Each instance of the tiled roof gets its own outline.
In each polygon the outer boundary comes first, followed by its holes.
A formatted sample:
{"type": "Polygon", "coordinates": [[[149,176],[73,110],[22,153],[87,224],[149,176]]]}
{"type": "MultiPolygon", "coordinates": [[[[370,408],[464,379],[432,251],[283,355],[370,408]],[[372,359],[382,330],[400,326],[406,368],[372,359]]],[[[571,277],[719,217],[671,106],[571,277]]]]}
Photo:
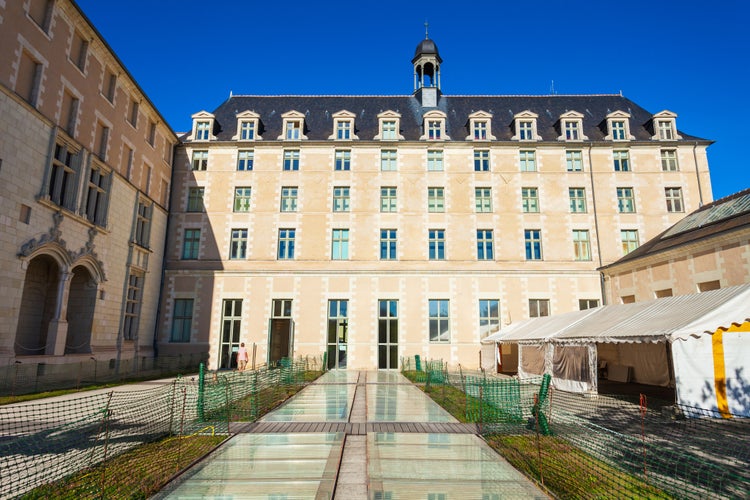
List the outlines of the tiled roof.
{"type": "MultiPolygon", "coordinates": [[[[295,110],[305,114],[305,134],[309,140],[326,140],[333,132],[333,114],[346,109],[355,114],[355,134],[362,140],[371,140],[379,133],[377,114],[390,109],[401,114],[400,131],[405,140],[418,140],[422,133],[422,115],[435,108],[423,108],[416,96],[298,96],[232,96],[214,111],[216,122],[215,134],[218,140],[230,140],[236,133],[237,122],[236,115],[245,111],[252,111],[260,115],[261,125],[260,135],[266,140],[274,140],[282,134],[282,114],[295,110]]],[[[544,141],[555,141],[561,135],[559,117],[570,110],[583,114],[583,134],[591,141],[602,141],[606,134],[606,115],[618,110],[630,113],[630,131],[636,140],[649,141],[654,133],[650,130],[652,114],[625,97],[615,95],[477,96],[440,96],[437,108],[447,114],[446,133],[453,140],[463,140],[469,135],[468,116],[477,110],[492,113],[491,131],[498,141],[510,141],[514,134],[513,119],[515,114],[528,110],[538,115],[537,130],[544,141]]],[[[680,132],[684,141],[705,140],[680,132]]]]}
{"type": "Polygon", "coordinates": [[[750,188],[739,192],[708,204],[693,212],[677,223],[612,264],[603,267],[602,269],[612,267],[696,241],[712,237],[742,228],[750,229],[750,188]]]}

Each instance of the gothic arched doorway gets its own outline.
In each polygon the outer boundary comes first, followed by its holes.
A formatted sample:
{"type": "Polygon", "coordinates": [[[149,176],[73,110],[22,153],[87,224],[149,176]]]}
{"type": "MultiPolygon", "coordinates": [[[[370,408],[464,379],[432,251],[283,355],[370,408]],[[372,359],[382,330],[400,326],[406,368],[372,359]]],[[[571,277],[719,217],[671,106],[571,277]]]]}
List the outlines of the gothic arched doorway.
{"type": "Polygon", "coordinates": [[[55,314],[60,275],[60,267],[57,261],[48,255],[40,255],[30,260],[26,270],[15,341],[15,354],[20,355],[44,355],[46,351],[49,325],[55,314]]]}
{"type": "Polygon", "coordinates": [[[78,265],[73,270],[68,297],[67,312],[67,320],[68,324],[67,337],[65,344],[65,354],[90,353],[92,349],[90,345],[93,321],[97,295],[97,287],[88,268],[78,265]]]}

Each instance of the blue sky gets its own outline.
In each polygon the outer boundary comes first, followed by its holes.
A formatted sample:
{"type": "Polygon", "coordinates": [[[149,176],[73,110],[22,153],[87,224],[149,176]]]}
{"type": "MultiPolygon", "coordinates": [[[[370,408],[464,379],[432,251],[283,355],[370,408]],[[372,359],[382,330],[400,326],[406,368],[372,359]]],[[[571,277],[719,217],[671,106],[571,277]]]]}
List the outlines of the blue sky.
{"type": "Polygon", "coordinates": [[[325,2],[307,1],[259,2],[255,0],[130,0],[123,2],[76,0],[169,123],[177,132],[190,129],[190,115],[203,109],[212,111],[232,93],[237,94],[287,94],[406,95],[413,91],[411,59],[428,20],[430,37],[437,43],[442,59],[442,89],[445,94],[549,94],[554,80],[554,91],[559,94],[620,93],[653,113],[666,109],[677,113],[679,130],[717,142],[707,150],[715,199],[750,187],[750,162],[743,152],[750,130],[743,129],[750,116],[750,30],[745,23],[750,17],[750,3],[739,0],[719,1],[674,0],[603,2],[538,0],[533,2],[474,1],[469,3],[434,1],[325,2]]]}

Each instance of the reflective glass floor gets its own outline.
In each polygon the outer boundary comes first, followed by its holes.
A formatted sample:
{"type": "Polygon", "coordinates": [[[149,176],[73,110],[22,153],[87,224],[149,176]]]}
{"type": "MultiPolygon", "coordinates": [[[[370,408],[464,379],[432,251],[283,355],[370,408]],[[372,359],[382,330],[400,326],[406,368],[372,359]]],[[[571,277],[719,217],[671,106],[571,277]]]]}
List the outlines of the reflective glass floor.
{"type": "Polygon", "coordinates": [[[302,434],[239,434],[228,441],[215,452],[153,498],[200,499],[276,499],[281,500],[331,498],[344,441],[344,433],[302,434]]]}
{"type": "Polygon", "coordinates": [[[428,434],[372,433],[367,436],[369,488],[371,499],[391,499],[389,500],[424,498],[439,500],[462,498],[483,499],[516,499],[547,498],[519,472],[502,459],[483,441],[475,435],[465,434],[428,434]]]}
{"type": "Polygon", "coordinates": [[[334,384],[315,383],[308,386],[298,393],[294,398],[261,419],[261,421],[292,422],[322,422],[326,421],[347,422],[356,389],[355,385],[346,383],[334,384]]]}
{"type": "Polygon", "coordinates": [[[383,385],[367,385],[367,417],[369,421],[378,422],[457,422],[457,420],[413,385],[381,384],[383,385]]]}

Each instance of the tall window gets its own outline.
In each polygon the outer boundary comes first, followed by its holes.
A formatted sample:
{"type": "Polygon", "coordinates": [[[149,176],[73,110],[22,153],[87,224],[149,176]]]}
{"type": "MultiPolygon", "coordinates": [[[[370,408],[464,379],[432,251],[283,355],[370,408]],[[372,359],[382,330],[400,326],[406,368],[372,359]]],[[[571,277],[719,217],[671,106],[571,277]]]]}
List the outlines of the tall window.
{"type": "Polygon", "coordinates": [[[188,193],[187,212],[205,212],[204,203],[204,187],[190,187],[188,193]]]}
{"type": "Polygon", "coordinates": [[[550,303],[549,299],[529,299],[529,317],[535,317],[550,316],[550,303]]]}
{"type": "Polygon", "coordinates": [[[147,249],[150,241],[150,226],[153,207],[151,203],[141,200],[138,205],[135,236],[135,243],[147,249]]]}
{"type": "Polygon", "coordinates": [[[336,123],[336,140],[347,140],[351,139],[352,122],[348,120],[338,120],[336,123]]]}
{"type": "Polygon", "coordinates": [[[191,260],[198,259],[199,253],[201,230],[196,228],[185,229],[183,242],[182,255],[182,260],[191,260]]]}
{"type": "Polygon", "coordinates": [[[395,171],[397,168],[397,150],[381,150],[381,171],[395,171]]]}
{"type": "Polygon", "coordinates": [[[295,245],[295,229],[279,229],[278,249],[277,258],[280,260],[287,260],[294,259],[295,245]]]}
{"type": "Polygon", "coordinates": [[[69,91],[65,90],[63,94],[63,98],[61,114],[59,123],[71,137],[75,137],[76,128],[80,103],[79,99],[69,91]]]}
{"type": "Polygon", "coordinates": [[[107,155],[108,143],[110,132],[110,128],[99,121],[96,126],[96,133],[95,142],[97,150],[96,153],[99,158],[103,160],[107,160],[107,155]]]}
{"type": "Polygon", "coordinates": [[[487,187],[480,188],[475,188],[475,206],[476,212],[481,213],[487,213],[492,212],[492,199],[491,188],[487,187]]]}
{"type": "Polygon", "coordinates": [[[524,230],[525,248],[525,252],[526,260],[542,260],[542,251],[541,230],[524,230]]]}
{"type": "Polygon", "coordinates": [[[384,120],[382,123],[382,131],[381,138],[384,140],[398,140],[397,126],[397,122],[394,120],[384,120]]]}
{"type": "Polygon", "coordinates": [[[349,257],[349,229],[334,229],[332,233],[331,259],[335,260],[347,260],[349,257]]]}
{"type": "Polygon", "coordinates": [[[626,125],[625,121],[619,120],[613,120],[611,123],[612,136],[612,140],[627,140],[626,125]]]}
{"type": "Polygon", "coordinates": [[[350,209],[350,188],[341,186],[342,187],[333,187],[333,212],[348,212],[350,209]]]}
{"type": "Polygon", "coordinates": [[[196,123],[196,135],[195,140],[204,141],[209,140],[210,134],[210,121],[200,121],[196,123]]]}
{"type": "Polygon", "coordinates": [[[570,213],[584,213],[587,211],[586,202],[585,192],[585,188],[569,188],[569,193],[570,213]]]}
{"type": "Polygon", "coordinates": [[[102,227],[106,226],[110,185],[111,179],[111,173],[106,172],[100,167],[94,164],[90,171],[86,195],[85,210],[85,214],[87,219],[97,225],[102,227]]]}
{"type": "Polygon", "coordinates": [[[441,229],[431,229],[428,233],[428,240],[429,260],[445,260],[445,231],[441,229]]]}
{"type": "Polygon", "coordinates": [[[533,122],[526,120],[522,120],[517,122],[518,129],[517,134],[520,140],[534,140],[533,133],[533,122]]]}
{"type": "Polygon", "coordinates": [[[54,4],[52,0],[35,0],[30,2],[27,14],[33,19],[36,24],[46,32],[48,32],[48,30],[52,15],[52,8],[54,4]]]}
{"type": "Polygon", "coordinates": [[[491,333],[499,330],[500,324],[500,315],[499,300],[495,299],[483,299],[479,301],[479,326],[480,338],[483,338],[487,336],[491,333]]]}
{"type": "Polygon", "coordinates": [[[240,124],[240,140],[247,141],[255,139],[255,121],[241,121],[240,124]]]}
{"type": "Polygon", "coordinates": [[[537,170],[535,157],[535,151],[531,150],[523,150],[519,152],[520,164],[520,171],[525,172],[531,172],[537,170]]]}
{"type": "Polygon", "coordinates": [[[232,229],[231,232],[230,252],[229,259],[246,259],[248,230],[243,228],[244,229],[232,229]]]}
{"type": "Polygon", "coordinates": [[[638,248],[639,244],[638,230],[621,230],[621,238],[623,254],[627,254],[634,250],[638,248]]]}
{"type": "Polygon", "coordinates": [[[126,340],[133,340],[137,338],[142,298],[143,274],[131,269],[127,282],[126,298],[123,325],[123,338],[126,340]]]}
{"type": "Polygon", "coordinates": [[[591,256],[589,234],[589,230],[573,230],[573,240],[574,258],[578,261],[591,261],[591,256]]]}
{"type": "Polygon", "coordinates": [[[170,342],[189,342],[191,337],[193,309],[193,299],[175,299],[170,342]]]}
{"type": "Polygon", "coordinates": [[[335,163],[334,168],[338,171],[349,171],[351,167],[351,150],[335,150],[335,163]]]}
{"type": "Polygon", "coordinates": [[[428,132],[428,140],[440,140],[442,137],[442,122],[438,120],[428,120],[427,124],[428,132]]]}
{"type": "Polygon", "coordinates": [[[444,212],[444,188],[436,187],[429,187],[428,190],[428,212],[444,212]]]}
{"type": "Polygon", "coordinates": [[[89,43],[79,32],[75,31],[74,34],[71,46],[70,59],[76,67],[82,71],[85,71],[85,66],[89,43]]]}
{"type": "Polygon", "coordinates": [[[628,150],[617,150],[613,152],[614,170],[623,172],[630,171],[629,154],[628,150]]]}
{"type": "MultiPolygon", "coordinates": [[[[147,138],[147,142],[152,146],[156,145],[155,144],[156,133],[157,123],[153,121],[150,121],[149,124],[147,138]]],[[[208,140],[208,137],[205,139],[208,140]]]]}
{"type": "Polygon", "coordinates": [[[283,171],[295,171],[299,170],[300,156],[300,150],[284,150],[283,155],[283,171]]]}
{"type": "Polygon", "coordinates": [[[298,120],[291,120],[286,122],[285,139],[288,140],[301,140],[302,122],[298,120]]]}
{"type": "Polygon", "coordinates": [[[474,120],[473,125],[473,136],[474,140],[488,140],[488,135],[487,131],[488,129],[488,123],[485,121],[474,120]]]}
{"type": "Polygon", "coordinates": [[[139,110],[139,102],[134,99],[131,99],[130,104],[130,108],[128,114],[128,121],[133,127],[137,127],[138,116],[139,110]]]}
{"type": "Polygon", "coordinates": [[[565,139],[571,141],[578,141],[580,138],[579,122],[575,121],[564,121],[564,129],[565,139]]]}
{"type": "Polygon", "coordinates": [[[678,171],[678,166],[676,150],[671,150],[661,150],[660,154],[661,160],[662,171],[678,171]]]}
{"type": "Polygon", "coordinates": [[[489,150],[474,150],[474,171],[490,171],[490,161],[489,150]]]}
{"type": "Polygon", "coordinates": [[[567,171],[571,172],[583,170],[582,163],[582,151],[566,151],[566,163],[567,171]]]}
{"type": "Polygon", "coordinates": [[[22,50],[21,59],[18,71],[18,75],[16,81],[16,92],[24,98],[27,102],[33,106],[37,105],[40,89],[41,80],[42,76],[43,66],[35,57],[25,50],[22,50]]]}
{"type": "Polygon", "coordinates": [[[476,230],[477,246],[477,260],[491,260],[494,258],[493,245],[493,230],[476,230]]]}
{"type": "Polygon", "coordinates": [[[380,260],[395,260],[397,257],[397,229],[380,229],[380,260]]]}
{"type": "Polygon", "coordinates": [[[430,342],[437,342],[446,343],[450,342],[449,313],[449,300],[439,299],[429,299],[429,336],[430,342]]]}
{"type": "Polygon", "coordinates": [[[281,192],[281,201],[280,212],[295,212],[297,209],[297,203],[298,187],[282,187],[281,192]]]}
{"type": "Polygon", "coordinates": [[[629,187],[624,187],[622,188],[617,188],[618,207],[619,213],[631,213],[635,212],[635,205],[633,189],[629,187]]]}
{"type": "Polygon", "coordinates": [[[659,139],[662,140],[674,140],[674,135],[673,125],[671,120],[658,120],[657,124],[659,139]]]}
{"type": "Polygon", "coordinates": [[[208,151],[204,150],[197,150],[192,152],[192,169],[198,171],[203,171],[207,170],[208,155],[208,151]]]}
{"type": "Polygon", "coordinates": [[[105,77],[103,83],[102,93],[107,100],[112,103],[114,99],[117,83],[117,75],[111,70],[108,67],[105,71],[105,77]]]}
{"type": "Polygon", "coordinates": [[[443,171],[443,151],[439,150],[427,150],[427,171],[443,171]]]}
{"type": "Polygon", "coordinates": [[[669,212],[683,212],[684,208],[682,192],[681,188],[677,187],[673,187],[669,188],[665,188],[665,194],[667,210],[669,212]]]}
{"type": "Polygon", "coordinates": [[[251,208],[251,194],[252,190],[251,187],[235,187],[233,209],[234,212],[249,212],[251,208]]]}
{"type": "Polygon", "coordinates": [[[238,156],[237,171],[249,171],[253,170],[254,158],[254,150],[238,150],[238,156]]]}
{"type": "Polygon", "coordinates": [[[397,212],[397,187],[381,187],[380,192],[380,212],[397,212]]]}
{"type": "Polygon", "coordinates": [[[538,192],[537,188],[527,187],[522,188],[522,211],[526,213],[535,213],[539,212],[539,203],[538,192]]]}

